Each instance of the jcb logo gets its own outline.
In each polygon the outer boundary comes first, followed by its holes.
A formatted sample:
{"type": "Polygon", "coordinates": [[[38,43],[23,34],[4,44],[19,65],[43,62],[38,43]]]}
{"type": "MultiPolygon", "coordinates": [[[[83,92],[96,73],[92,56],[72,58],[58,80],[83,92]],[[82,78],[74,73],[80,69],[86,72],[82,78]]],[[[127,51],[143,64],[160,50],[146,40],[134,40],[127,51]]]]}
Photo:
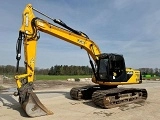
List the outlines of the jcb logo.
{"type": "Polygon", "coordinates": [[[82,40],[78,39],[77,42],[84,45],[86,43],[82,40]]]}

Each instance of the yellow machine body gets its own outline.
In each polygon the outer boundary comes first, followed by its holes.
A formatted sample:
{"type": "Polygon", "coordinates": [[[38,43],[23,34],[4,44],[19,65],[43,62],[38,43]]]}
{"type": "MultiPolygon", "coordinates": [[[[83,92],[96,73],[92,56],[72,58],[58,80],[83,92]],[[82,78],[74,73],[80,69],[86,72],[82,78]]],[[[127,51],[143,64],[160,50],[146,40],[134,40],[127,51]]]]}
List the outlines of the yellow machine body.
{"type": "MultiPolygon", "coordinates": [[[[28,4],[25,8],[22,15],[22,24],[19,31],[19,35],[17,47],[17,73],[15,77],[17,85],[18,92],[17,95],[19,95],[21,104],[28,116],[34,117],[44,115],[54,114],[49,110],[46,109],[44,105],[40,102],[38,98],[32,90],[34,88],[32,87],[34,80],[34,76],[36,60],[36,51],[37,43],[39,38],[38,33],[40,31],[65,41],[77,46],[81,47],[80,48],[85,50],[88,54],[92,58],[96,65],[98,65],[98,61],[100,60],[100,57],[98,57],[101,53],[101,52],[98,46],[90,39],[89,39],[87,35],[82,32],[74,30],[61,21],[56,19],[51,19],[56,23],[57,23],[63,27],[61,27],[57,26],[50,23],[45,20],[35,17],[33,10],[34,11],[38,12],[39,11],[34,8],[33,8],[31,4],[28,4]],[[19,61],[21,56],[21,44],[23,44],[24,48],[24,56],[25,60],[24,61],[26,69],[26,73],[24,74],[18,74],[19,61]]],[[[127,79],[124,81],[125,80],[119,81],[109,81],[101,80],[97,79],[100,77],[95,77],[98,71],[94,70],[94,74],[92,80],[94,83],[105,86],[114,86],[130,84],[136,84],[141,83],[141,79],[140,71],[132,69],[133,68],[125,68],[125,74],[127,79]]],[[[111,55],[106,54],[106,58],[111,56],[116,57],[116,55],[111,55]]],[[[119,57],[118,55],[117,58],[119,57]]],[[[92,67],[93,69],[93,64],[92,67]]]]}

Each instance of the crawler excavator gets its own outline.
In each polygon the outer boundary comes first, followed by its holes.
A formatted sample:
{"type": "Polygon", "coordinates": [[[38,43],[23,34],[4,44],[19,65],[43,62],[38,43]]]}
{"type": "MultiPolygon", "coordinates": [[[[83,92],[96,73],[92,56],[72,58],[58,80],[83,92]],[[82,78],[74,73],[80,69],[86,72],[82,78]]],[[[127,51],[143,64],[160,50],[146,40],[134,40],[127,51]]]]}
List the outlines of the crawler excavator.
{"type": "Polygon", "coordinates": [[[146,89],[142,88],[122,88],[117,86],[119,85],[138,84],[142,82],[141,74],[140,71],[125,67],[125,63],[123,55],[112,53],[102,53],[97,45],[84,33],[76,30],[70,27],[60,20],[58,19],[54,19],[46,15],[38,10],[33,8],[31,4],[27,4],[23,12],[22,17],[22,24],[19,31],[19,35],[16,46],[16,52],[17,50],[16,57],[17,61],[15,78],[17,86],[17,92],[14,93],[15,96],[19,96],[19,102],[24,110],[27,114],[27,115],[31,117],[35,117],[45,115],[50,115],[54,113],[47,109],[40,101],[36,95],[33,91],[34,75],[35,70],[36,54],[36,47],[38,40],[40,37],[39,31],[50,35],[70,43],[79,47],[87,52],[93,73],[92,81],[95,85],[86,86],[82,87],[75,87],[70,90],[70,96],[74,99],[78,100],[85,99],[92,99],[93,103],[98,106],[105,108],[111,108],[135,102],[144,101],[147,99],[147,93],[146,89]],[[19,74],[19,64],[21,57],[21,50],[22,42],[24,47],[24,62],[26,70],[25,74],[19,74]],[[48,19],[53,20],[54,24],[47,22],[47,21],[37,17],[35,17],[34,12],[36,12],[44,16],[48,19]]]}

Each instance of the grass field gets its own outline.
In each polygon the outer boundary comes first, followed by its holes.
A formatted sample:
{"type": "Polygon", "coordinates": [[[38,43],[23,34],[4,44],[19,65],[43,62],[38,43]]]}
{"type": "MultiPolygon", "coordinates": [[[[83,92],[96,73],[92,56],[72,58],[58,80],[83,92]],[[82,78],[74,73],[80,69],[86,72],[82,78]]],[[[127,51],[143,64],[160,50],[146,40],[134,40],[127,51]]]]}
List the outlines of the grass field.
{"type": "MultiPolygon", "coordinates": [[[[35,80],[66,80],[70,78],[78,79],[79,78],[91,78],[91,75],[35,75],[35,80]]],[[[160,77],[158,76],[154,77],[143,77],[143,79],[147,80],[151,80],[160,79],[160,77]]],[[[14,75],[6,75],[6,77],[11,78],[15,79],[14,78],[14,75]]]]}
{"type": "Polygon", "coordinates": [[[148,78],[148,80],[151,79],[151,80],[160,79],[160,77],[158,76],[154,77],[144,77],[142,78],[147,80],[148,78]]]}
{"type": "Polygon", "coordinates": [[[35,75],[35,80],[66,80],[70,78],[78,79],[79,78],[89,78],[92,76],[90,75],[35,75]]]}

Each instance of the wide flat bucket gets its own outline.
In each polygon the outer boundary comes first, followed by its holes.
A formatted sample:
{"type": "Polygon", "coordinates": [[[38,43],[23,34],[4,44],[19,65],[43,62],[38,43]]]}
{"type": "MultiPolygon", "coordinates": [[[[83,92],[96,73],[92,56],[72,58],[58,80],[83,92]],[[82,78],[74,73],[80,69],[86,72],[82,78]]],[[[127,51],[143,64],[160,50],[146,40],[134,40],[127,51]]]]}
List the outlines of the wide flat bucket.
{"type": "Polygon", "coordinates": [[[53,113],[53,112],[49,110],[41,103],[36,94],[32,91],[30,92],[28,97],[22,105],[23,108],[28,116],[33,117],[35,117],[47,115],[52,115],[53,113]]]}

